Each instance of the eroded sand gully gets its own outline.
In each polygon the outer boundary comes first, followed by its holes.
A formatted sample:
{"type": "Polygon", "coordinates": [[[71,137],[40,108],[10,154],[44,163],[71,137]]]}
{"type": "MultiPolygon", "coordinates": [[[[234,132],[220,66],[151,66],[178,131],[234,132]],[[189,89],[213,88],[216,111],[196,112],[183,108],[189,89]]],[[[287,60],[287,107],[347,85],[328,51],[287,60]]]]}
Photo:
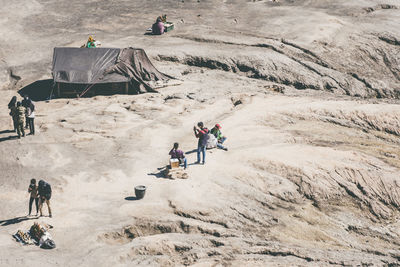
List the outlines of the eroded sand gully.
{"type": "Polygon", "coordinates": [[[13,28],[0,28],[6,40],[0,47],[1,69],[6,71],[0,101],[0,154],[0,266],[123,266],[138,265],[257,266],[396,265],[400,263],[399,216],[400,120],[398,62],[400,32],[399,15],[395,1],[286,1],[275,3],[268,1],[164,1],[163,8],[178,25],[174,31],[159,38],[143,36],[143,30],[151,21],[146,17],[159,14],[152,9],[152,1],[113,1],[116,10],[106,13],[108,2],[68,2],[73,8],[67,12],[64,1],[27,1],[28,11],[16,4],[7,4],[0,11],[13,10],[13,28]],[[95,28],[96,36],[109,46],[122,47],[133,46],[144,47],[158,69],[180,79],[182,84],[163,88],[154,94],[102,96],[78,99],[57,99],[37,102],[37,134],[20,140],[7,138],[14,134],[4,131],[12,126],[5,106],[16,90],[32,81],[49,78],[50,55],[53,46],[74,46],[95,28]],[[52,200],[53,218],[44,217],[37,220],[52,224],[57,250],[46,251],[33,247],[21,247],[10,236],[19,229],[27,229],[35,220],[24,220],[10,224],[6,220],[26,215],[28,200],[27,185],[32,177],[49,181],[54,189],[52,200]],[[200,120],[210,128],[216,123],[221,123],[230,151],[214,150],[207,152],[207,165],[192,165],[197,153],[188,153],[188,180],[161,179],[158,168],[167,165],[170,146],[177,141],[183,150],[190,151],[197,147],[191,128],[200,120]],[[141,184],[148,186],[145,199],[130,201],[134,186],[141,184]],[[37,38],[40,31],[33,24],[49,20],[48,13],[54,24],[37,38]],[[23,32],[23,40],[32,41],[30,51],[11,41],[23,32]],[[85,8],[107,18],[106,23],[90,13],[71,22],[85,8]],[[127,24],[132,16],[140,22],[127,24]],[[58,38],[60,30],[64,34],[61,42],[58,38]],[[144,10],[149,12],[141,15],[136,10],[144,10]]]}

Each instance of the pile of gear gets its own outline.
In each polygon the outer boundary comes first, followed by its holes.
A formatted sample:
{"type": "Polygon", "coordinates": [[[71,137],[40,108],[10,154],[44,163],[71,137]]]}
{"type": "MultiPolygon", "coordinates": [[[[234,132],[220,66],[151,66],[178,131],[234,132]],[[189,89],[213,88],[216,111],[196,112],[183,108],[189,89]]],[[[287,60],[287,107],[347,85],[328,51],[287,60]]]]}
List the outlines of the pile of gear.
{"type": "Polygon", "coordinates": [[[166,166],[163,172],[165,178],[174,179],[187,179],[188,177],[188,175],[184,168],[180,167],[181,166],[176,167],[166,166]]]}
{"type": "Polygon", "coordinates": [[[42,224],[42,225],[36,222],[31,226],[30,230],[26,231],[18,230],[16,234],[12,235],[16,240],[18,242],[24,245],[37,245],[41,248],[46,249],[52,249],[56,247],[55,243],[50,234],[48,230],[54,227],[50,226],[52,225],[42,224]]]}

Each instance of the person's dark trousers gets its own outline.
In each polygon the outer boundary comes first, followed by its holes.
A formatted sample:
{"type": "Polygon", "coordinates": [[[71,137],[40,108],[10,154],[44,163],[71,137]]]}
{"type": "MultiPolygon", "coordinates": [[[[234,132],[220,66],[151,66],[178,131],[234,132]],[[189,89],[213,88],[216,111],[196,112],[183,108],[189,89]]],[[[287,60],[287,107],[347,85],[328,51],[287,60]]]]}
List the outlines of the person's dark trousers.
{"type": "Polygon", "coordinates": [[[34,198],[30,197],[29,204],[29,216],[31,213],[33,201],[35,201],[36,211],[37,214],[39,210],[38,205],[39,207],[39,198],[34,198]]]}
{"type": "Polygon", "coordinates": [[[30,118],[26,117],[25,129],[27,129],[29,126],[29,119],[30,118]]]}
{"type": "Polygon", "coordinates": [[[21,122],[19,121],[17,125],[17,133],[19,138],[22,136],[20,135],[25,136],[24,125],[23,127],[23,122],[21,122]]]}
{"type": "Polygon", "coordinates": [[[18,131],[17,130],[18,124],[18,120],[13,118],[13,122],[14,132],[18,131]]]}
{"type": "Polygon", "coordinates": [[[206,146],[203,146],[199,145],[197,149],[197,162],[200,163],[200,152],[202,153],[202,157],[203,159],[202,163],[204,164],[205,163],[206,151],[206,146]]]}
{"type": "Polygon", "coordinates": [[[30,131],[31,132],[29,133],[34,135],[35,134],[34,123],[34,118],[27,118],[29,126],[30,131]]]}

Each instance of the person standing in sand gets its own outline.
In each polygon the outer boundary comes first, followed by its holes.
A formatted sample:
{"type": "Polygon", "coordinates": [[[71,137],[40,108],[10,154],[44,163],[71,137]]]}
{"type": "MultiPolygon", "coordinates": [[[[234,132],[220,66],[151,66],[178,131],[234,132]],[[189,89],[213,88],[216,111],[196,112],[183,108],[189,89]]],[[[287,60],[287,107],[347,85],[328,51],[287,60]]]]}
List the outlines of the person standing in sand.
{"type": "MultiPolygon", "coordinates": [[[[35,110],[35,106],[31,99],[30,99],[28,95],[25,95],[24,98],[21,103],[24,108],[27,109],[29,108],[31,111],[32,112],[35,110]]],[[[29,124],[28,119],[28,117],[26,117],[26,123],[25,128],[28,128],[29,124]]]]}
{"type": "Polygon", "coordinates": [[[30,193],[29,208],[29,212],[28,216],[32,215],[31,214],[33,201],[34,203],[35,201],[36,211],[36,216],[38,215],[39,209],[39,202],[38,191],[38,187],[36,184],[36,179],[31,179],[30,186],[29,184],[28,192],[30,193]]]}
{"type": "Polygon", "coordinates": [[[35,115],[35,111],[30,108],[32,107],[27,107],[26,110],[26,119],[27,123],[29,126],[30,131],[30,135],[34,135],[35,134],[34,121],[35,115]]]}
{"type": "Polygon", "coordinates": [[[202,153],[202,164],[205,164],[206,152],[206,148],[208,137],[208,129],[205,127],[204,126],[203,122],[199,122],[197,125],[197,128],[195,125],[193,129],[196,137],[197,139],[198,137],[197,157],[197,161],[196,164],[199,164],[200,162],[200,153],[202,153]]]}
{"type": "Polygon", "coordinates": [[[17,102],[17,105],[11,109],[11,114],[14,120],[16,120],[17,124],[17,130],[18,138],[21,138],[21,134],[24,138],[25,135],[24,126],[25,113],[25,109],[21,104],[20,102],[17,102]]]}
{"type": "Polygon", "coordinates": [[[15,117],[15,116],[11,115],[13,114],[13,109],[16,108],[17,98],[16,96],[13,96],[8,105],[8,108],[10,111],[9,115],[12,117],[13,122],[14,132],[18,131],[17,130],[17,121],[15,117]]]}
{"type": "Polygon", "coordinates": [[[43,215],[42,211],[43,203],[46,203],[48,207],[49,216],[51,219],[52,215],[50,204],[50,199],[52,194],[51,185],[42,180],[40,180],[38,184],[39,205],[39,208],[40,216],[44,216],[43,215]]]}

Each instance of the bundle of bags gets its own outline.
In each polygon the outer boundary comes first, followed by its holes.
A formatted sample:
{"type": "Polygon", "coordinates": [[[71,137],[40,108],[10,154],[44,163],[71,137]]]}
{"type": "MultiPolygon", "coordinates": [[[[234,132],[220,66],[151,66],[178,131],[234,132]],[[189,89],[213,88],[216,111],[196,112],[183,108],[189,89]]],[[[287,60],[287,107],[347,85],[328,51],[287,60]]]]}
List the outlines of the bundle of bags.
{"type": "Polygon", "coordinates": [[[47,230],[53,227],[45,224],[41,225],[39,223],[35,222],[31,227],[29,231],[25,231],[18,230],[16,234],[12,236],[19,242],[24,245],[29,245],[33,244],[37,245],[41,248],[46,249],[52,249],[56,247],[55,243],[50,234],[47,230]]]}

